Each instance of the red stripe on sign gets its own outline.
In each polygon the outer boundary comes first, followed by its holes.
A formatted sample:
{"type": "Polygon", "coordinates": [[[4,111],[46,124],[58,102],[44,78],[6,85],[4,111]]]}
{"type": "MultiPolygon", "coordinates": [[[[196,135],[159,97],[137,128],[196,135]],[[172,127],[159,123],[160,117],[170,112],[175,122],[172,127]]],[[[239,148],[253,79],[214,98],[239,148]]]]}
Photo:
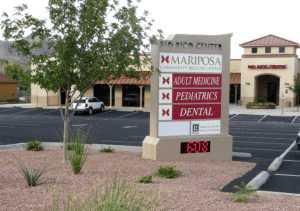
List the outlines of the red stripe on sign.
{"type": "Polygon", "coordinates": [[[201,119],[199,120],[208,119],[219,119],[221,116],[221,104],[206,104],[198,105],[200,104],[188,105],[180,105],[177,104],[173,105],[173,120],[196,120],[201,119]]]}
{"type": "Polygon", "coordinates": [[[222,75],[220,74],[186,74],[174,73],[173,76],[173,88],[220,88],[222,84],[222,75]]]}
{"type": "Polygon", "coordinates": [[[196,103],[221,102],[221,90],[219,89],[173,89],[173,103],[196,103]]]}

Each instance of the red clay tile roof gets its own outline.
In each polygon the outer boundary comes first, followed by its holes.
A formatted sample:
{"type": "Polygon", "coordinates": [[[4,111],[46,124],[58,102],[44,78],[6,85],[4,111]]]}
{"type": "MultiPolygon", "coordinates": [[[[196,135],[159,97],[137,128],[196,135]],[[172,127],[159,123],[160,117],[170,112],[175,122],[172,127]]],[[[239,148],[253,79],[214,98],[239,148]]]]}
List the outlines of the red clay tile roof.
{"type": "Polygon", "coordinates": [[[241,84],[241,74],[239,73],[231,73],[230,76],[230,84],[241,84]]]}
{"type": "Polygon", "coordinates": [[[254,40],[253,40],[240,44],[241,47],[256,47],[267,46],[274,47],[287,46],[291,46],[300,47],[300,44],[296,42],[291,41],[277,36],[271,34],[254,40]]]}
{"type": "Polygon", "coordinates": [[[151,72],[144,72],[140,74],[140,77],[135,78],[126,76],[124,75],[116,79],[109,80],[105,81],[104,80],[96,82],[98,83],[96,84],[103,84],[120,85],[150,85],[150,80],[151,72]]]}
{"type": "Polygon", "coordinates": [[[5,83],[9,82],[10,83],[15,82],[16,84],[16,81],[10,79],[6,76],[4,75],[6,74],[0,73],[0,83],[3,82],[7,82],[5,83]]]}

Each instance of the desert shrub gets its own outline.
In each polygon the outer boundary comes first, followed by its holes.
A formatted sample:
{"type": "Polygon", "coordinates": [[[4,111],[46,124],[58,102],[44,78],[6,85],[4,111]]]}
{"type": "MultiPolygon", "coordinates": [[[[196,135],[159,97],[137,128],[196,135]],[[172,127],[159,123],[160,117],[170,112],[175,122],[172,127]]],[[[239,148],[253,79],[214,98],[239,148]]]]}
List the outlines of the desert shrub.
{"type": "Polygon", "coordinates": [[[170,178],[175,178],[181,175],[181,172],[178,170],[177,170],[175,166],[160,166],[156,173],[156,175],[160,177],[167,178],[172,179],[170,178]]]}
{"type": "Polygon", "coordinates": [[[248,187],[245,183],[241,183],[240,185],[233,186],[238,190],[234,193],[233,194],[233,201],[236,202],[245,203],[249,201],[249,200],[255,196],[256,196],[256,190],[254,188],[250,187],[248,187]]]}
{"type": "Polygon", "coordinates": [[[26,144],[25,148],[27,149],[25,150],[32,151],[42,151],[43,149],[43,147],[40,141],[36,140],[32,140],[34,141],[31,141],[27,143],[26,144]]]}
{"type": "Polygon", "coordinates": [[[100,152],[105,153],[113,153],[114,151],[114,149],[112,147],[108,146],[109,147],[104,147],[100,149],[100,152]]]}
{"type": "Polygon", "coordinates": [[[143,183],[152,183],[152,176],[150,175],[146,175],[148,176],[143,176],[138,179],[138,182],[143,183]]]}
{"type": "Polygon", "coordinates": [[[153,194],[146,194],[137,190],[133,185],[131,185],[125,181],[122,181],[118,179],[114,179],[113,182],[109,183],[103,188],[97,188],[91,192],[90,196],[83,200],[75,200],[72,197],[68,197],[66,202],[60,203],[59,198],[60,197],[56,197],[50,210],[53,211],[57,211],[61,210],[68,211],[131,211],[152,211],[157,210],[157,202],[156,198],[151,195],[153,194]],[[62,210],[59,205],[63,206],[62,210]]]}
{"type": "Polygon", "coordinates": [[[84,133],[78,132],[74,134],[76,135],[71,136],[71,143],[68,145],[70,148],[68,155],[68,159],[70,163],[73,173],[76,174],[80,173],[85,163],[87,156],[87,151],[85,147],[85,144],[87,140],[87,136],[84,133]]]}
{"type": "Polygon", "coordinates": [[[45,168],[33,168],[26,165],[20,162],[19,163],[19,167],[20,171],[26,182],[29,187],[37,186],[37,185],[41,184],[41,178],[45,171],[45,168]]]}
{"type": "Polygon", "coordinates": [[[251,102],[247,103],[246,107],[249,108],[257,108],[268,109],[272,109],[276,108],[276,104],[271,102],[251,102]]]}
{"type": "Polygon", "coordinates": [[[264,103],[268,102],[266,97],[256,97],[258,98],[254,101],[257,103],[264,103]]]}

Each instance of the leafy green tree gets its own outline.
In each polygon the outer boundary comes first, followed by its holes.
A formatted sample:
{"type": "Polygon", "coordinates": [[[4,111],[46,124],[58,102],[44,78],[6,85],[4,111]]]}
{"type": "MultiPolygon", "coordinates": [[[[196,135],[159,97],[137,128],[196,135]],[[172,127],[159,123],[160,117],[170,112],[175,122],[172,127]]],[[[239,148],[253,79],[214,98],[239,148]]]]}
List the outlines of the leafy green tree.
{"type": "Polygon", "coordinates": [[[294,82],[294,84],[288,88],[293,91],[296,96],[296,101],[295,103],[297,107],[297,111],[299,111],[299,105],[300,89],[300,76],[299,74],[295,77],[294,82]]]}
{"type": "Polygon", "coordinates": [[[6,63],[4,70],[5,70],[5,73],[8,77],[9,78],[17,81],[19,90],[24,91],[26,94],[27,97],[30,92],[30,74],[29,74],[25,71],[29,71],[28,70],[24,64],[23,66],[17,63],[12,62],[10,63],[6,63]]]}
{"type": "Polygon", "coordinates": [[[99,80],[106,80],[112,77],[118,77],[123,74],[134,75],[135,70],[140,67],[144,61],[141,57],[148,48],[149,31],[153,21],[149,20],[147,12],[139,14],[138,5],[139,1],[128,0],[119,2],[118,0],[49,0],[48,4],[49,18],[50,22],[36,18],[27,12],[27,5],[22,5],[15,8],[16,12],[11,15],[4,13],[1,23],[4,37],[13,43],[13,47],[30,61],[31,70],[29,74],[30,82],[35,83],[47,91],[53,91],[55,92],[64,91],[66,94],[63,116],[64,126],[63,143],[64,141],[64,158],[66,161],[67,151],[67,143],[69,139],[69,129],[70,115],[69,106],[76,98],[80,97],[94,84],[99,80]]]}

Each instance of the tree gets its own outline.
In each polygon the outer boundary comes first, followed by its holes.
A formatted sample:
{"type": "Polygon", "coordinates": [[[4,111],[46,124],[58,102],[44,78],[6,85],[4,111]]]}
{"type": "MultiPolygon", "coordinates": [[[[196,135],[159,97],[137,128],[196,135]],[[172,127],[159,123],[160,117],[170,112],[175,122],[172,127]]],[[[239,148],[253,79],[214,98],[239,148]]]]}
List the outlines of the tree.
{"type": "Polygon", "coordinates": [[[106,80],[112,77],[118,77],[123,74],[134,75],[136,69],[140,67],[143,63],[142,56],[148,48],[147,41],[149,37],[148,33],[151,27],[153,20],[149,21],[147,11],[140,15],[138,10],[137,3],[131,0],[121,3],[116,0],[49,0],[48,7],[50,23],[45,20],[41,20],[27,13],[27,5],[22,5],[15,8],[16,12],[10,16],[6,13],[3,14],[3,18],[1,22],[4,37],[13,43],[13,47],[30,61],[31,72],[29,70],[29,77],[31,82],[36,84],[47,91],[64,91],[66,94],[63,116],[64,126],[63,132],[64,154],[64,160],[66,160],[67,152],[67,145],[69,138],[70,105],[76,98],[80,98],[89,88],[99,80],[106,80]]]}
{"type": "Polygon", "coordinates": [[[30,74],[27,73],[28,69],[26,66],[19,64],[15,62],[9,62],[7,63],[6,64],[4,68],[5,72],[5,73],[8,77],[9,78],[14,80],[18,82],[18,88],[20,89],[18,90],[24,92],[21,94],[25,94],[25,97],[28,97],[30,93],[30,74]]]}
{"type": "Polygon", "coordinates": [[[295,77],[294,82],[294,84],[288,88],[293,91],[296,97],[296,101],[295,103],[297,107],[297,112],[299,112],[299,104],[300,88],[300,76],[299,74],[295,77]]]}

